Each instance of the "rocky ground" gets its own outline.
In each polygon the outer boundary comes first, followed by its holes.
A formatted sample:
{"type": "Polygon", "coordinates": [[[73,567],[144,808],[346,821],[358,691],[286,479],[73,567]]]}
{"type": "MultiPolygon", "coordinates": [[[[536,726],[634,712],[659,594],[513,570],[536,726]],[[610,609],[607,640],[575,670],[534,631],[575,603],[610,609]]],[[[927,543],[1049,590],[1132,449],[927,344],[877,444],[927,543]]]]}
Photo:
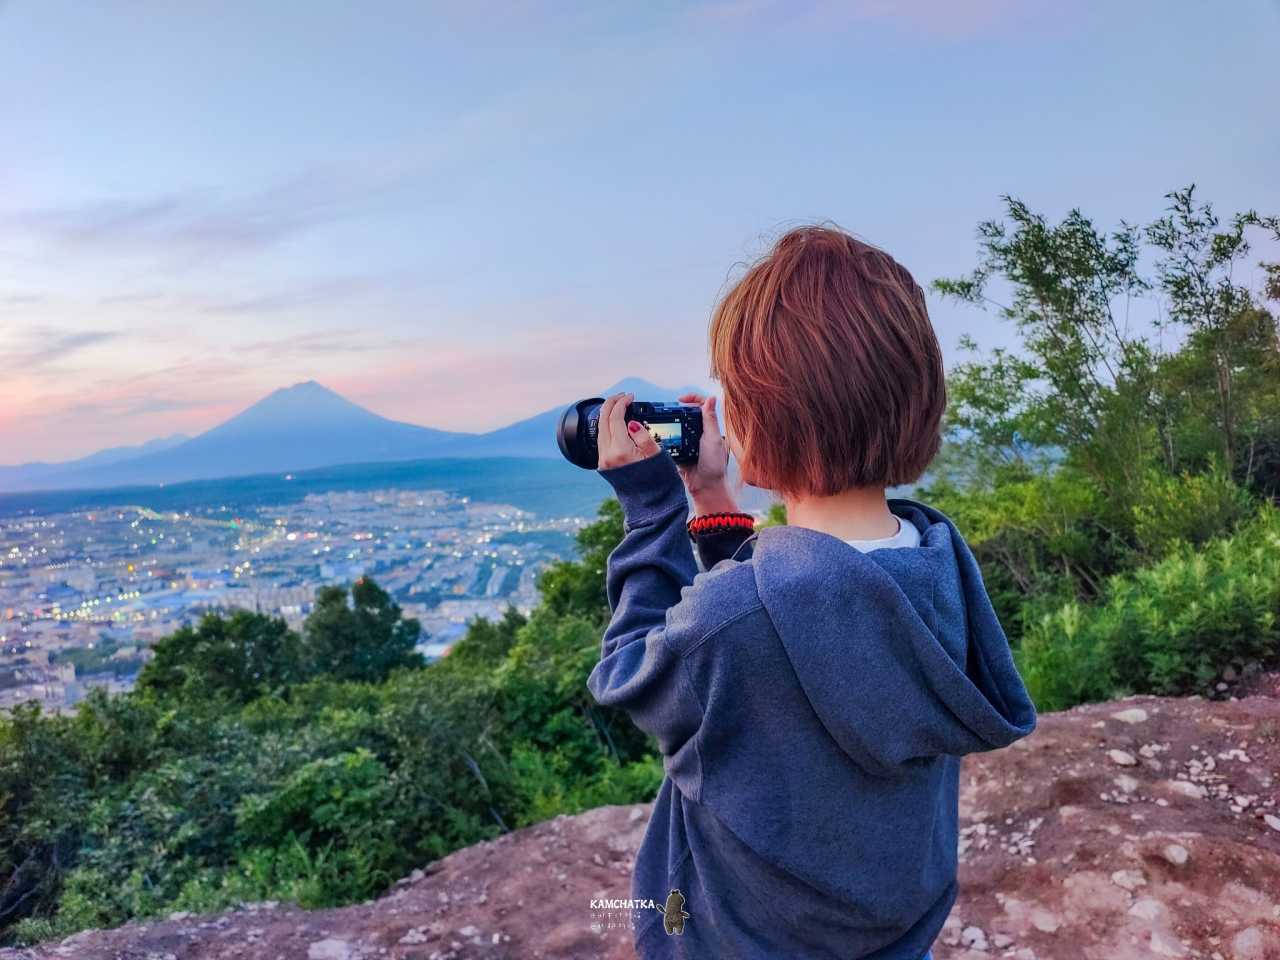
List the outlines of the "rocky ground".
{"type": "MultiPolygon", "coordinates": [[[[935,949],[936,960],[1129,960],[1184,957],[1210,960],[1280,960],[1280,674],[1257,677],[1246,697],[1220,701],[1139,697],[1042,716],[1036,733],[1006,750],[967,759],[963,776],[960,898],[935,949]]],[[[543,958],[618,960],[634,956],[623,916],[591,904],[594,898],[627,896],[631,859],[647,821],[647,806],[600,808],[575,817],[563,817],[455,853],[409,876],[376,902],[312,913],[281,905],[261,904],[212,918],[183,916],[106,931],[92,931],[32,950],[0,950],[0,960],[277,960],[521,960],[543,958]]]]}

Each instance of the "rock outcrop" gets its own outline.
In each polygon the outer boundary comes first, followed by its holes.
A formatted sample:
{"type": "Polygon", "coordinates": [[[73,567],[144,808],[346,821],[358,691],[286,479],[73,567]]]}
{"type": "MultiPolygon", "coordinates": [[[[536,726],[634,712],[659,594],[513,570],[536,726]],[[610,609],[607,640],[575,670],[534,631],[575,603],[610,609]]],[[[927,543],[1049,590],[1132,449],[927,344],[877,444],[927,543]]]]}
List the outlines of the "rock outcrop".
{"type": "MultiPolygon", "coordinates": [[[[1268,675],[1254,685],[1254,695],[1226,701],[1139,697],[1042,716],[1036,733],[1008,749],[966,759],[962,782],[961,895],[935,949],[936,960],[1137,960],[1141,958],[1280,960],[1280,676],[1268,675]]],[[[568,958],[615,960],[632,957],[626,910],[599,901],[628,896],[631,861],[647,821],[647,806],[607,807],[551,821],[460,851],[412,874],[375,902],[313,913],[268,902],[214,917],[177,916],[107,931],[91,931],[29,950],[0,950],[0,960],[425,960],[568,958]]]]}

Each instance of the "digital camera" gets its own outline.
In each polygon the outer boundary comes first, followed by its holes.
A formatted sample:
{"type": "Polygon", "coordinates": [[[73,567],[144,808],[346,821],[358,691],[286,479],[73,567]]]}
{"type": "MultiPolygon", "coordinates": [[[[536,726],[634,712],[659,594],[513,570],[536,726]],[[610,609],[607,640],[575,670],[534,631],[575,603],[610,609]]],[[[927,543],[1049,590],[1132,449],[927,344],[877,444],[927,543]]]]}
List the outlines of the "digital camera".
{"type": "MultiPolygon", "coordinates": [[[[702,428],[701,407],[676,403],[636,401],[627,406],[624,419],[640,421],[661,448],[678,463],[694,463],[698,457],[702,428]]],[[[599,417],[604,398],[596,397],[578,401],[567,408],[558,422],[556,433],[559,449],[570,462],[585,469],[597,469],[599,460],[598,443],[599,417]]]]}

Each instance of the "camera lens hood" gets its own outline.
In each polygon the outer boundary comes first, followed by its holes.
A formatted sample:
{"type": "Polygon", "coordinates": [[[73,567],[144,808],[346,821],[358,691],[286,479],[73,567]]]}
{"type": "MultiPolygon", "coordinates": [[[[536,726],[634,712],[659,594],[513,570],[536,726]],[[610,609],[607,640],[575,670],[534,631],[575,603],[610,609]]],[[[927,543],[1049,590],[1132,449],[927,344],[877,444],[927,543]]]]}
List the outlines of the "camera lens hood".
{"type": "Polygon", "coordinates": [[[605,400],[601,396],[577,401],[569,406],[561,416],[556,429],[557,444],[564,457],[576,466],[586,469],[597,469],[599,460],[597,440],[598,420],[598,410],[605,400]],[[597,415],[593,424],[592,419],[593,408],[597,415]]]}

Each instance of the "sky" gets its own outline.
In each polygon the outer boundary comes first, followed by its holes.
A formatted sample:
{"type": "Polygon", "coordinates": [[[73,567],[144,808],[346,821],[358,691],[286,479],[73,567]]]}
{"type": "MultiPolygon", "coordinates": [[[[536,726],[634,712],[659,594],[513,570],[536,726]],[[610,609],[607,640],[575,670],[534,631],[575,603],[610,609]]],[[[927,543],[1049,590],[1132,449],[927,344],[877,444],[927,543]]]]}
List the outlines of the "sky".
{"type": "MultiPolygon", "coordinates": [[[[66,459],[178,432],[197,435],[279,387],[313,378],[386,417],[447,429],[488,430],[636,375],[661,384],[707,383],[707,320],[720,294],[781,231],[800,222],[832,221],[894,254],[923,284],[973,267],[976,223],[997,215],[1005,193],[1056,219],[1076,205],[1105,227],[1157,217],[1167,192],[1192,182],[1222,212],[1280,213],[1280,2],[960,0],[712,0],[704,3],[324,2],[0,0],[0,463],[66,459]]],[[[1013,342],[997,317],[930,297],[930,312],[949,362],[966,332],[988,348],[1013,342]]]]}

